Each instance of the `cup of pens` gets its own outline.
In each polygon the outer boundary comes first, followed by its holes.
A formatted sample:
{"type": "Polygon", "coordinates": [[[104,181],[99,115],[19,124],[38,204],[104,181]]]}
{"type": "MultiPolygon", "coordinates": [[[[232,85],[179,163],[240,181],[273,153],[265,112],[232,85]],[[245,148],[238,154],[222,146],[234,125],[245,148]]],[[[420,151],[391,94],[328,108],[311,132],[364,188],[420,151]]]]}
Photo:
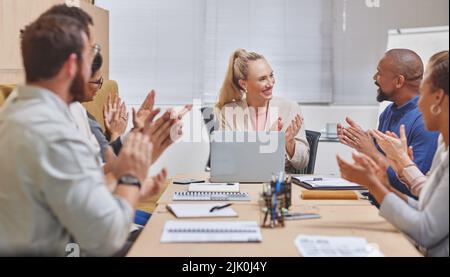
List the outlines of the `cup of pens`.
{"type": "Polygon", "coordinates": [[[273,176],[271,182],[264,184],[263,189],[259,203],[260,209],[261,222],[261,226],[265,228],[275,228],[284,227],[285,225],[284,215],[288,212],[288,210],[291,205],[291,181],[290,176],[284,177],[284,174],[282,172],[277,176],[273,176]]]}

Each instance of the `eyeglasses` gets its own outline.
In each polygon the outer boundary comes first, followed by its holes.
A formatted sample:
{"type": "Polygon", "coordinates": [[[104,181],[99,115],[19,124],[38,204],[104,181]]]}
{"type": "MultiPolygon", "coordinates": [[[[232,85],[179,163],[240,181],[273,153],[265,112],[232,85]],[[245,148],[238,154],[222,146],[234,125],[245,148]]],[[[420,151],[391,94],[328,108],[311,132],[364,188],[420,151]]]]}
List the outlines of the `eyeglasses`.
{"type": "Polygon", "coordinates": [[[95,81],[91,81],[88,83],[93,84],[94,84],[98,86],[98,89],[101,89],[104,81],[103,77],[101,77],[101,78],[95,81]]]}
{"type": "Polygon", "coordinates": [[[410,78],[405,77],[405,80],[408,81],[416,81],[423,78],[423,74],[422,74],[412,77],[408,77],[410,78]]]}
{"type": "Polygon", "coordinates": [[[92,58],[93,58],[98,54],[100,53],[102,48],[101,47],[99,44],[94,44],[93,46],[92,44],[91,51],[92,58]]]}

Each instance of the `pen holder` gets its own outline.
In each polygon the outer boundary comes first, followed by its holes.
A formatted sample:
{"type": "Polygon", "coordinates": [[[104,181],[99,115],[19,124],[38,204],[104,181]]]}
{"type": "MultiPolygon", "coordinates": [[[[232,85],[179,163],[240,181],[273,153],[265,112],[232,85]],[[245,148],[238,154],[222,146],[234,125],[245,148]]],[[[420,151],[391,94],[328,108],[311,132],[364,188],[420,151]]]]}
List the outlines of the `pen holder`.
{"type": "Polygon", "coordinates": [[[284,219],[284,215],[288,212],[288,210],[291,205],[291,193],[292,185],[290,175],[284,181],[280,183],[280,188],[278,192],[276,190],[276,178],[273,178],[272,182],[268,184],[264,184],[263,192],[262,192],[260,201],[261,217],[261,226],[266,228],[270,228],[285,227],[284,219]]]}
{"type": "MultiPolygon", "coordinates": [[[[286,175],[288,176],[280,183],[280,191],[277,193],[280,195],[284,195],[285,199],[283,200],[284,205],[283,207],[287,210],[291,207],[292,203],[292,179],[290,175],[286,175]]],[[[275,194],[276,190],[277,181],[275,175],[270,183],[270,186],[271,194],[275,194]]]]}

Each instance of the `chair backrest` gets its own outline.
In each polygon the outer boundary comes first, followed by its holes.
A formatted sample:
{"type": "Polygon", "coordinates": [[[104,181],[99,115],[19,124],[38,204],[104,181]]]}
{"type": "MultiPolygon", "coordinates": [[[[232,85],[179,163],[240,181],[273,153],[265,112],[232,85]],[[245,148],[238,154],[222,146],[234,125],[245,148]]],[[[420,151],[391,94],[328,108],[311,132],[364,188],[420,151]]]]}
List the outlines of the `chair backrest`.
{"type": "Polygon", "coordinates": [[[316,162],[317,152],[320,138],[322,133],[309,130],[306,130],[306,137],[308,141],[310,149],[309,160],[307,167],[301,170],[296,169],[291,166],[286,169],[286,172],[290,174],[314,174],[315,164],[316,162]]]}
{"type": "Polygon", "coordinates": [[[6,100],[3,94],[0,92],[0,108],[5,101],[6,100]]]}
{"type": "MultiPolygon", "coordinates": [[[[218,130],[218,123],[215,118],[214,113],[214,108],[212,107],[204,107],[200,109],[202,110],[201,111],[204,122],[205,125],[208,130],[210,137],[214,130],[218,130]]],[[[210,171],[211,156],[210,152],[209,157],[207,164],[205,168],[206,171],[210,171]]]]}
{"type": "Polygon", "coordinates": [[[105,128],[104,126],[103,111],[103,106],[107,103],[108,95],[114,96],[119,95],[117,82],[112,80],[105,80],[101,89],[97,93],[93,101],[87,103],[83,103],[83,105],[90,114],[93,115],[96,120],[100,125],[103,129],[104,132],[105,128]]]}
{"type": "Polygon", "coordinates": [[[15,85],[9,84],[11,85],[0,85],[0,107],[6,100],[6,99],[16,87],[16,85],[15,85]]]}
{"type": "Polygon", "coordinates": [[[206,126],[210,135],[214,132],[213,131],[218,129],[218,123],[216,120],[214,113],[214,108],[212,107],[203,107],[202,109],[201,107],[202,118],[203,116],[204,123],[206,126]]]}
{"type": "Polygon", "coordinates": [[[306,135],[310,148],[309,162],[305,174],[314,174],[316,160],[317,156],[317,152],[319,143],[319,140],[321,136],[321,133],[316,131],[306,130],[306,135]]]}

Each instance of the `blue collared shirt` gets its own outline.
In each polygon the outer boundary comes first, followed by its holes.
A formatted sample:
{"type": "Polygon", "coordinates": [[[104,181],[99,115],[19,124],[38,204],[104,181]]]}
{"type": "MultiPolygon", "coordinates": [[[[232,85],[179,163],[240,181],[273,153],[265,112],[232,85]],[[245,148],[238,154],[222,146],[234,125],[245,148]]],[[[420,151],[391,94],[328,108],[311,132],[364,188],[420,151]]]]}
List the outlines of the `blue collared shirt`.
{"type": "MultiPolygon", "coordinates": [[[[405,125],[408,146],[412,146],[414,154],[414,161],[420,170],[425,174],[429,171],[437,148],[439,132],[430,132],[426,130],[422,115],[419,110],[417,104],[419,99],[419,95],[402,106],[398,108],[394,103],[387,107],[380,117],[378,130],[384,133],[388,131],[394,132],[399,136],[401,125],[405,125]]],[[[407,186],[400,181],[392,168],[389,168],[388,173],[391,185],[401,192],[413,197],[407,186]]]]}

